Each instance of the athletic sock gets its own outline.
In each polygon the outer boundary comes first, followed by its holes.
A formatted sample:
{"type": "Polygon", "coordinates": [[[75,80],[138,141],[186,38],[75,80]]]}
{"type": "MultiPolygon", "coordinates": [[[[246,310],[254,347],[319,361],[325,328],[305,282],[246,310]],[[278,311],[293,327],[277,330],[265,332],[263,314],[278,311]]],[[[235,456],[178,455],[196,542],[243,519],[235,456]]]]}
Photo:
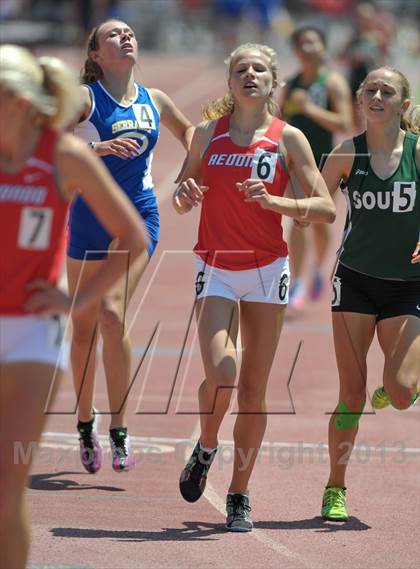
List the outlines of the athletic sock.
{"type": "Polygon", "coordinates": [[[92,430],[95,418],[94,416],[92,420],[87,422],[83,422],[79,420],[77,424],[77,428],[79,431],[82,430],[86,431],[87,430],[92,430]]]}
{"type": "Polygon", "coordinates": [[[212,453],[216,452],[217,448],[218,447],[212,448],[208,448],[203,446],[200,440],[199,442],[200,450],[208,454],[212,454],[212,453]]]}

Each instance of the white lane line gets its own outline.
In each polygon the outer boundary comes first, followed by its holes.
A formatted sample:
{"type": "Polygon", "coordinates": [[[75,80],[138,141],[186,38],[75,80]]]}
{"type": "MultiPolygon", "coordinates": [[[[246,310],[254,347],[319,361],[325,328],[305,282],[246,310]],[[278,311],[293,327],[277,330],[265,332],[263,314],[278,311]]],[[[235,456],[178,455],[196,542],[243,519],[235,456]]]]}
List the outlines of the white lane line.
{"type": "Polygon", "coordinates": [[[30,563],[27,568],[28,569],[93,569],[89,566],[90,567],[83,565],[84,566],[78,565],[63,565],[61,564],[57,565],[38,563],[30,563]]]}
{"type": "MultiPolygon", "coordinates": [[[[84,492],[83,497],[83,501],[102,502],[125,501],[134,502],[153,503],[157,502],[166,503],[179,503],[180,499],[178,495],[170,496],[140,496],[136,494],[123,495],[119,492],[108,493],[101,495],[84,492]]],[[[43,490],[28,489],[27,494],[34,497],[43,498],[56,497],[62,499],[67,498],[73,501],[74,497],[71,492],[65,493],[62,491],[55,492],[50,490],[47,492],[43,490]]],[[[73,486],[72,489],[77,490],[77,489],[84,490],[95,489],[95,486],[90,487],[89,485],[78,484],[77,486],[73,486]]],[[[72,475],[80,474],[84,476],[84,472],[71,472],[72,475]]],[[[53,481],[59,482],[60,478],[53,479],[53,481]]],[[[60,476],[59,471],[55,475],[60,476]]]]}
{"type": "MultiPolygon", "coordinates": [[[[270,538],[266,532],[258,528],[254,528],[250,535],[266,546],[283,556],[298,561],[305,567],[309,569],[321,569],[320,565],[314,563],[303,556],[290,550],[285,546],[279,542],[270,538]]],[[[211,505],[215,508],[224,516],[226,516],[226,511],[224,502],[214,489],[212,485],[207,480],[206,489],[204,495],[211,505]]],[[[321,568],[325,569],[325,565],[321,568]]]]}
{"type": "MultiPolygon", "coordinates": [[[[308,569],[325,569],[311,561],[301,555],[290,550],[285,546],[279,542],[270,538],[264,531],[258,528],[254,528],[250,535],[259,542],[285,557],[296,560],[308,569]]],[[[207,480],[204,496],[212,506],[222,514],[222,516],[226,516],[225,504],[224,501],[215,490],[211,483],[207,480]]],[[[200,432],[200,422],[198,421],[190,438],[195,441],[198,439],[200,432]]],[[[189,453],[188,449],[185,449],[185,461],[187,461],[189,457],[189,453]]]]}
{"type": "MultiPolygon", "coordinates": [[[[42,435],[40,443],[40,448],[66,449],[75,447],[75,449],[79,447],[79,442],[78,435],[74,433],[47,432],[42,435]]],[[[142,453],[156,454],[157,453],[174,453],[174,445],[172,440],[170,445],[161,443],[161,441],[153,440],[147,437],[138,437],[130,435],[130,441],[132,446],[135,450],[140,449],[142,453]]],[[[109,444],[109,439],[108,435],[98,435],[98,439],[103,443],[109,444]]]]}
{"type": "MultiPolygon", "coordinates": [[[[196,443],[200,431],[196,432],[196,428],[189,439],[184,438],[168,437],[140,436],[130,435],[130,441],[140,444],[169,444],[176,445],[183,444],[187,445],[186,453],[188,453],[196,443]]],[[[277,441],[263,441],[261,447],[263,452],[273,448],[286,448],[302,450],[328,450],[328,445],[324,443],[306,443],[302,441],[297,442],[277,441]]],[[[391,453],[420,454],[420,448],[416,447],[393,447],[377,445],[360,444],[355,446],[353,450],[360,450],[362,451],[367,449],[375,453],[391,453]]],[[[67,439],[71,442],[78,443],[78,437],[76,433],[72,432],[53,432],[44,432],[42,440],[45,438],[67,439]]],[[[218,446],[233,447],[234,443],[233,440],[225,440],[221,439],[218,446]]],[[[108,440],[108,435],[98,435],[100,440],[108,440]]],[[[400,440],[397,444],[401,445],[400,440]]]]}

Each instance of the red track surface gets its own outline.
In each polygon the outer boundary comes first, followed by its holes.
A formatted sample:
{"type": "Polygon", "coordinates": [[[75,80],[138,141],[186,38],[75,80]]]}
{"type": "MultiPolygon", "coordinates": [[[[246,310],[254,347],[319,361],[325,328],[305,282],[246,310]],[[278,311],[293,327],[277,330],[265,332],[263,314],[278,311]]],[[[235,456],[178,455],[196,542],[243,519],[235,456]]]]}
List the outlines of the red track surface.
{"type": "MultiPolygon", "coordinates": [[[[272,374],[268,400],[271,415],[262,452],[250,484],[255,531],[250,534],[231,534],[224,532],[224,501],[232,466],[232,429],[235,415],[229,415],[223,423],[220,437],[224,442],[211,471],[205,498],[190,506],[178,494],[178,475],[198,431],[196,389],[203,376],[198,349],[194,337],[194,323],[186,337],[193,298],[193,267],[191,250],[196,235],[197,213],[180,217],[173,212],[168,196],[184,153],[164,130],[154,160],[154,177],[161,205],[162,239],[129,311],[136,368],[158,322],[158,333],[139,370],[130,397],[129,425],[137,453],[138,468],[128,474],[113,473],[107,443],[103,469],[95,476],[86,474],[79,463],[75,430],[75,400],[69,373],[66,377],[47,424],[47,433],[35,463],[29,492],[33,524],[32,568],[56,567],[85,569],[178,568],[243,568],[408,569],[420,566],[418,545],[419,519],[419,466],[420,454],[419,407],[400,413],[389,409],[362,417],[358,443],[366,447],[355,450],[348,477],[350,520],[346,525],[323,522],[319,515],[322,490],[329,473],[326,444],[328,415],[334,408],[337,395],[337,380],[327,298],[286,322],[272,374]],[[288,395],[287,384],[298,345],[303,341],[290,385],[293,406],[288,395]],[[176,372],[185,336],[186,344],[177,376],[176,372]]],[[[201,105],[225,91],[225,72],[208,59],[147,56],[141,59],[139,80],[167,91],[194,122],[198,120],[201,105]]],[[[370,357],[369,391],[381,382],[382,357],[376,345],[370,357]]],[[[95,405],[100,411],[107,412],[107,401],[102,369],[99,365],[95,405]]],[[[342,210],[333,232],[338,243],[343,217],[342,210]]],[[[63,53],[72,62],[80,63],[82,55],[63,53]]],[[[103,415],[100,432],[106,435],[108,417],[103,415]]]]}

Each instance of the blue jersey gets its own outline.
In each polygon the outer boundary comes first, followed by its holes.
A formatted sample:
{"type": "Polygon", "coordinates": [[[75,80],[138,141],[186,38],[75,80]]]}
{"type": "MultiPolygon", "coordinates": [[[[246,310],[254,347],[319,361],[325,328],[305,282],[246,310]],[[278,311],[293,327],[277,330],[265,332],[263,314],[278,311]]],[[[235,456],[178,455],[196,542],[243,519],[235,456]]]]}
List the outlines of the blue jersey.
{"type": "MultiPolygon", "coordinates": [[[[112,176],[136,207],[144,220],[149,233],[150,243],[148,248],[150,256],[157,243],[159,231],[159,220],[151,173],[153,153],[159,134],[159,113],[148,90],[137,83],[135,84],[136,94],[134,101],[126,106],[113,98],[99,81],[87,85],[90,92],[92,105],[90,115],[76,127],[75,134],[87,142],[91,141],[98,142],[119,137],[134,139],[139,146],[138,155],[128,158],[121,158],[112,155],[101,157],[112,176]]],[[[74,258],[100,259],[107,255],[103,252],[108,248],[111,238],[80,195],[72,204],[69,223],[70,231],[68,254],[74,258]],[[92,252],[86,256],[88,250],[92,252]]]]}
{"type": "Polygon", "coordinates": [[[90,91],[92,103],[91,114],[75,129],[75,134],[87,141],[100,142],[118,137],[131,138],[137,142],[140,148],[137,156],[127,159],[120,158],[116,156],[106,156],[102,158],[105,164],[116,181],[132,199],[143,190],[152,189],[151,165],[153,156],[153,151],[159,135],[159,114],[147,89],[135,83],[137,94],[132,104],[124,105],[115,100],[106,90],[99,80],[97,82],[87,85],[90,91]]]}

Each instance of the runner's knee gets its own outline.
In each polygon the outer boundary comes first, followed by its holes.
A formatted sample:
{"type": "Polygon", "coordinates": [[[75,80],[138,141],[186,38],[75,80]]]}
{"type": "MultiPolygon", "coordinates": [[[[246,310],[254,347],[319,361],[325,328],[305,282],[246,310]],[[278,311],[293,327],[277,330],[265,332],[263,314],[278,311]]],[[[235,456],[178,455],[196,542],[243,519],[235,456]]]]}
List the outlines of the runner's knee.
{"type": "Polygon", "coordinates": [[[258,386],[239,386],[238,391],[238,406],[239,412],[258,413],[262,412],[265,408],[265,391],[258,386]]]}
{"type": "Polygon", "coordinates": [[[124,331],[124,324],[120,316],[119,309],[117,305],[107,305],[102,307],[100,313],[100,324],[101,332],[104,337],[108,336],[115,337],[121,337],[124,331]]]}

